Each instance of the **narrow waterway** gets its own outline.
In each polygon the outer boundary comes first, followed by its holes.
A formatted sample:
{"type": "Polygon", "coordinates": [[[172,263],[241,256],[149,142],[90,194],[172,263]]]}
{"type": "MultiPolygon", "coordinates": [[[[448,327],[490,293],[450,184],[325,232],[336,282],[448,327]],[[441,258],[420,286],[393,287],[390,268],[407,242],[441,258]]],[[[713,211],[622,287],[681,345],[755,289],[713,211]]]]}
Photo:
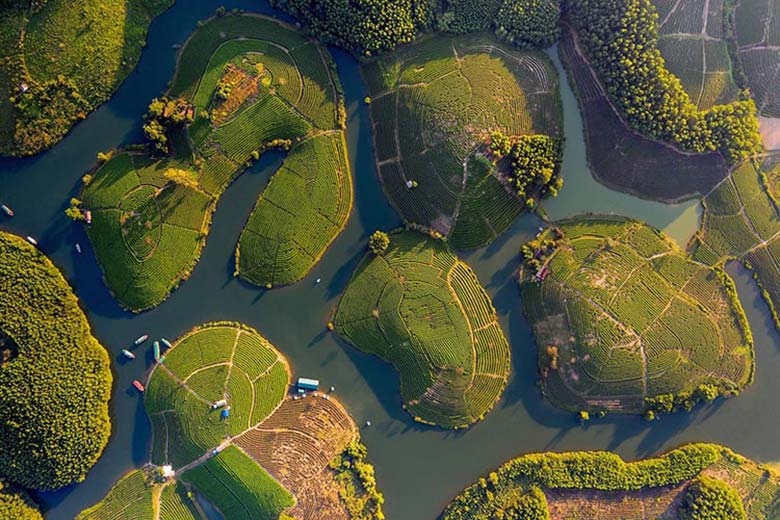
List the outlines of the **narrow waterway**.
{"type": "MultiPolygon", "coordinates": [[[[0,160],[0,199],[18,212],[14,219],[0,221],[0,229],[39,238],[41,248],[61,268],[75,288],[98,338],[112,353],[115,380],[111,408],[113,433],[106,451],[85,482],[54,493],[40,494],[50,520],[67,520],[102,498],[118,477],[148,460],[149,426],[141,401],[129,384],[151,367],[151,358],[123,364],[119,351],[142,333],[173,339],[199,323],[215,320],[240,320],[258,329],[289,358],[295,374],[319,378],[325,386],[335,386],[338,397],[360,425],[370,418],[374,426],[361,431],[386,499],[385,510],[389,520],[433,520],[458,490],[509,458],[526,452],[548,450],[611,449],[628,458],[649,455],[683,442],[699,440],[721,442],[750,457],[765,461],[780,459],[776,435],[780,420],[780,359],[779,342],[765,306],[747,273],[735,267],[737,286],[753,330],[757,351],[757,382],[740,397],[689,414],[677,414],[649,424],[638,418],[610,417],[581,428],[570,414],[558,411],[540,399],[535,381],[536,355],[530,331],[523,317],[515,274],[519,247],[537,230],[538,218],[524,216],[501,238],[489,247],[461,255],[471,264],[493,299],[513,351],[512,376],[503,398],[485,420],[464,432],[450,432],[417,425],[400,407],[398,376],[390,366],[357,351],[326,332],[325,326],[371,231],[397,227],[401,221],[386,202],[376,175],[367,109],[362,100],[366,94],[356,62],[343,52],[333,51],[347,96],[349,149],[355,177],[355,208],[347,227],[307,278],[292,287],[264,292],[233,279],[233,248],[256,199],[283,156],[269,153],[227,191],[219,204],[204,253],[191,278],[161,306],[138,316],[123,312],[108,294],[83,229],[65,219],[63,211],[98,152],[141,139],[141,117],[150,99],[164,90],[175,65],[175,48],[215,7],[211,0],[178,0],[176,5],[153,23],[141,62],[111,101],[95,112],[54,149],[32,159],[0,160]],[[76,241],[85,249],[81,256],[74,251],[76,241]]],[[[586,211],[615,212],[646,220],[684,243],[697,227],[697,203],[665,206],[611,191],[594,181],[587,169],[580,116],[565,78],[561,78],[567,145],[563,173],[566,184],[559,198],[545,205],[554,218],[586,211]]],[[[224,5],[272,13],[262,0],[223,1],[224,5]]]]}

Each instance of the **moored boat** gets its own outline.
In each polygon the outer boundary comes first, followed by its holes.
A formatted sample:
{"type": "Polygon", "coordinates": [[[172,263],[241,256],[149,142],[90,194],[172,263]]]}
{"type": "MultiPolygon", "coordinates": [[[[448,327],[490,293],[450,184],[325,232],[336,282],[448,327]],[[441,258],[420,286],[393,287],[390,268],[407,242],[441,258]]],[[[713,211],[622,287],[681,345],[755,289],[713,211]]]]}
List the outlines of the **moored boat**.
{"type": "Polygon", "coordinates": [[[139,392],[144,392],[145,388],[143,384],[139,381],[138,380],[134,380],[132,384],[139,392]]]}
{"type": "Polygon", "coordinates": [[[147,340],[149,336],[145,334],[135,340],[134,344],[136,345],[140,345],[141,344],[147,340]]]}
{"type": "Polygon", "coordinates": [[[7,216],[12,217],[14,216],[14,213],[12,209],[5,205],[1,205],[0,208],[7,216]]]}
{"type": "Polygon", "coordinates": [[[136,355],[132,352],[127,349],[123,349],[122,352],[122,353],[126,358],[131,359],[135,359],[136,355]]]}
{"type": "Polygon", "coordinates": [[[172,346],[171,342],[165,338],[161,338],[161,340],[160,340],[162,344],[163,345],[167,348],[171,348],[172,346]]]}
{"type": "Polygon", "coordinates": [[[37,246],[38,244],[37,240],[31,236],[26,236],[26,240],[33,245],[37,246]]]}
{"type": "Polygon", "coordinates": [[[153,346],[154,358],[158,363],[160,360],[160,346],[159,341],[154,341],[153,346]]]}
{"type": "Polygon", "coordinates": [[[81,247],[79,243],[76,243],[75,246],[76,251],[80,254],[82,251],[81,247]]]}

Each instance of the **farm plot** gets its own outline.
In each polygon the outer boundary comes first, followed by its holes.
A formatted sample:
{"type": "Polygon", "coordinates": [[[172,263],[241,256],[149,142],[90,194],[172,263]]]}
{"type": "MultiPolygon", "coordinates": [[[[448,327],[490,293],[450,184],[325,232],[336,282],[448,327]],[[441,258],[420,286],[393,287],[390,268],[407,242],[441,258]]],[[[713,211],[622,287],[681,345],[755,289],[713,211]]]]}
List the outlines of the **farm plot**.
{"type": "Polygon", "coordinates": [[[739,0],[735,14],[736,34],[739,56],[752,95],[755,100],[760,114],[770,118],[780,118],[780,3],[776,0],[739,0]]]}
{"type": "Polygon", "coordinates": [[[699,110],[707,110],[716,105],[728,104],[738,98],[738,88],[732,76],[732,66],[724,31],[726,0],[694,1],[671,2],[667,0],[651,0],[659,13],[659,36],[658,47],[669,71],[679,78],[685,90],[699,110]]]}
{"type": "Polygon", "coordinates": [[[535,258],[524,265],[520,275],[524,309],[536,335],[543,389],[553,404],[574,411],[633,413],[668,411],[655,406],[660,400],[669,401],[675,409],[686,401],[696,403],[703,384],[717,394],[728,395],[751,384],[753,376],[753,346],[751,334],[730,278],[720,267],[706,267],[693,262],[668,237],[644,224],[619,217],[593,217],[568,219],[557,223],[555,229],[564,236],[555,240],[554,250],[548,254],[537,247],[535,258]]]}
{"type": "Polygon", "coordinates": [[[93,226],[88,230],[109,287],[122,306],[137,312],[158,305],[188,276],[199,257],[209,230],[210,218],[221,195],[231,182],[267,149],[280,148],[290,153],[259,200],[236,249],[236,275],[262,286],[290,284],[305,276],[345,225],[352,207],[352,182],[343,129],[343,97],[328,52],[286,24],[262,16],[232,14],[210,20],[190,37],[182,50],[174,80],[167,94],[171,98],[181,97],[191,109],[192,122],[169,136],[172,143],[168,159],[153,159],[140,154],[119,153],[96,171],[91,182],[83,188],[84,208],[93,211],[93,226]],[[186,173],[184,182],[165,173],[170,170],[186,173]]]}
{"type": "Polygon", "coordinates": [[[490,299],[469,267],[455,256],[442,241],[432,239],[419,233],[406,231],[390,234],[390,248],[381,256],[368,255],[358,265],[336,311],[334,322],[337,332],[357,348],[376,355],[394,365],[401,378],[401,395],[404,407],[418,421],[448,428],[465,427],[482,418],[501,396],[508,377],[510,355],[508,343],[499,325],[490,299]]]}
{"type": "Polygon", "coordinates": [[[614,109],[599,82],[590,69],[580,50],[571,30],[564,30],[559,49],[561,59],[568,72],[571,87],[577,96],[582,114],[589,166],[595,178],[610,188],[647,198],[671,203],[707,194],[729,173],[727,165],[719,153],[695,154],[685,153],[663,143],[646,138],[629,128],[614,109]],[[674,182],[657,172],[675,172],[674,182]]]}
{"type": "Polygon", "coordinates": [[[133,471],[120,479],[112,488],[104,499],[94,506],[81,512],[75,520],[102,520],[143,519],[161,518],[165,520],[206,520],[200,509],[186,491],[183,484],[172,482],[167,484],[155,483],[152,468],[148,467],[133,471]]]}
{"type": "Polygon", "coordinates": [[[709,264],[718,264],[730,259],[738,259],[744,262],[754,273],[775,319],[776,326],[780,328],[776,309],[780,308],[780,212],[777,205],[777,187],[780,182],[780,170],[775,163],[776,159],[770,158],[763,161],[746,161],[733,170],[732,174],[703,200],[704,213],[702,226],[691,244],[691,253],[694,259],[709,264]]]}
{"type": "Polygon", "coordinates": [[[543,53],[512,49],[487,36],[437,36],[424,39],[376,62],[365,64],[362,69],[372,96],[371,109],[377,165],[384,189],[393,205],[405,220],[426,226],[448,237],[456,248],[474,248],[491,242],[507,228],[526,207],[496,172],[486,176],[469,168],[469,158],[484,151],[491,132],[498,131],[513,137],[532,134],[560,135],[562,121],[556,72],[543,53]]]}
{"type": "Polygon", "coordinates": [[[507,462],[486,478],[462,491],[448,506],[441,516],[441,520],[479,520],[498,517],[501,512],[525,512],[533,509],[535,517],[572,520],[605,519],[670,519],[683,518],[681,505],[691,483],[715,478],[741,500],[745,516],[728,515],[717,518],[748,518],[752,520],[772,520],[780,516],[780,478],[767,468],[745,458],[724,447],[712,444],[689,444],[654,458],[625,462],[610,452],[543,453],[527,455],[507,462]]]}

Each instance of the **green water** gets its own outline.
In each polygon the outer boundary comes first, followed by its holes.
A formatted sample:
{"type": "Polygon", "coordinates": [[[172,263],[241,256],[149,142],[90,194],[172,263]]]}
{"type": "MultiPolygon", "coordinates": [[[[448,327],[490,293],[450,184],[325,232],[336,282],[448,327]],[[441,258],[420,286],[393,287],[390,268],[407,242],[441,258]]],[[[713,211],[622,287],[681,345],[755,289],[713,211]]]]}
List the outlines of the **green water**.
{"type": "MultiPolygon", "coordinates": [[[[384,198],[375,172],[368,114],[362,100],[366,94],[355,61],[342,52],[334,52],[348,101],[348,142],[355,178],[355,208],[348,225],[307,278],[294,286],[265,293],[233,279],[233,250],[247,215],[283,156],[269,153],[226,192],[218,207],[203,255],[191,278],[160,307],[138,316],[123,312],[108,295],[84,231],[63,216],[68,199],[76,193],[81,175],[93,164],[97,152],[142,139],[140,119],[150,99],[163,91],[175,65],[175,48],[215,6],[207,0],[178,0],[175,6],[153,23],[141,62],[111,101],[89,116],[57,147],[32,159],[0,160],[0,199],[16,210],[17,217],[0,221],[1,229],[38,238],[41,249],[55,261],[76,289],[97,337],[113,353],[115,381],[111,406],[114,432],[104,455],[83,483],[37,497],[48,507],[48,520],[67,520],[102,498],[119,476],[148,460],[149,426],[141,402],[130,383],[151,368],[151,356],[123,364],[120,351],[142,333],[175,338],[198,323],[215,320],[240,320],[258,329],[288,357],[296,376],[311,376],[336,387],[336,393],[359,425],[370,419],[374,426],[361,430],[386,498],[385,511],[390,520],[433,520],[460,489],[509,458],[527,452],[547,450],[612,449],[626,457],[646,456],[680,443],[697,440],[721,442],[757,460],[780,460],[776,434],[780,421],[779,343],[766,308],[748,275],[738,270],[735,277],[756,340],[758,369],[755,384],[740,397],[690,414],[677,414],[648,425],[639,418],[611,417],[581,428],[571,415],[558,411],[540,399],[535,382],[536,363],[535,346],[520,308],[520,296],[514,276],[520,246],[535,233],[539,220],[526,215],[491,246],[463,254],[491,296],[513,350],[512,374],[503,398],[485,420],[463,433],[418,426],[400,407],[398,378],[392,368],[351,348],[324,329],[371,232],[396,227],[401,222],[384,198]],[[81,256],[74,251],[76,241],[85,249],[81,256]]],[[[552,216],[559,217],[588,210],[622,213],[646,220],[684,242],[696,230],[696,203],[668,207],[610,191],[594,181],[587,171],[579,112],[564,78],[562,87],[567,143],[563,175],[567,181],[560,198],[545,205],[552,216]]],[[[232,0],[224,5],[272,12],[261,0],[232,0]]]]}

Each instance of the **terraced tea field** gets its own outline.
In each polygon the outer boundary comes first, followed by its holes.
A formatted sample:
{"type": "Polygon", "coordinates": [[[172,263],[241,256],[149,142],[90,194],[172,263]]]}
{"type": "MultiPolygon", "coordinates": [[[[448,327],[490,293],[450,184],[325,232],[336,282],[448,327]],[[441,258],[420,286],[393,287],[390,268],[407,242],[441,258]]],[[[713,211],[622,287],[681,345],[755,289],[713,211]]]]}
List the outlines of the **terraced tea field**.
{"type": "Polygon", "coordinates": [[[706,110],[716,105],[729,103],[737,98],[738,88],[732,76],[732,66],[725,34],[725,18],[726,0],[690,1],[664,0],[651,0],[658,12],[659,36],[658,47],[666,62],[667,69],[682,81],[683,87],[699,110],[706,110]]]}
{"type": "Polygon", "coordinates": [[[780,2],[776,0],[740,0],[737,4],[735,16],[736,34],[740,60],[748,81],[751,93],[755,100],[760,114],[766,117],[780,118],[780,2]]]}
{"type": "MultiPolygon", "coordinates": [[[[557,406],[576,411],[630,413],[657,412],[690,407],[698,401],[712,399],[718,395],[732,395],[751,383],[753,378],[753,340],[732,280],[720,267],[709,267],[692,261],[668,237],[644,224],[621,217],[593,217],[570,218],[555,224],[563,234],[550,254],[537,253],[541,267],[533,271],[525,266],[521,273],[524,312],[532,325],[537,341],[544,394],[557,406]],[[710,396],[701,386],[710,388],[710,396]]],[[[552,236],[548,230],[543,237],[552,236]]]]}
{"type": "Polygon", "coordinates": [[[449,250],[446,243],[416,232],[404,231],[391,234],[389,249],[379,257],[369,253],[358,265],[338,306],[334,320],[335,330],[357,348],[376,355],[395,366],[401,378],[401,395],[404,408],[419,421],[447,428],[465,427],[484,417],[500,397],[506,384],[510,366],[509,345],[497,320],[494,307],[472,270],[449,250]]]}
{"type": "Polygon", "coordinates": [[[527,455],[507,462],[488,477],[464,490],[453,500],[442,515],[442,520],[488,520],[498,511],[529,511],[531,502],[550,516],[527,516],[527,518],[547,518],[573,520],[606,519],[682,519],[681,506],[690,484],[701,478],[714,479],[728,485],[741,500],[747,518],[751,520],[772,520],[780,516],[780,477],[770,470],[723,447],[709,444],[693,444],[681,447],[658,457],[625,463],[616,455],[606,452],[543,453],[527,455]]]}
{"type": "Polygon", "coordinates": [[[731,175],[703,200],[704,212],[702,227],[691,245],[691,253],[694,259],[708,264],[718,264],[730,259],[738,259],[744,262],[754,273],[774,317],[776,325],[780,328],[777,311],[780,307],[780,215],[777,203],[780,170],[776,163],[777,158],[768,158],[761,161],[746,161],[733,171],[731,175]]]}
{"type": "Polygon", "coordinates": [[[362,71],[369,87],[377,166],[384,190],[393,205],[405,220],[426,226],[448,237],[455,248],[473,248],[489,243],[509,227],[526,208],[496,172],[473,172],[468,169],[468,158],[476,152],[482,153],[492,131],[500,131],[509,136],[540,134],[556,137],[560,135],[562,118],[555,70],[544,54],[507,47],[486,36],[438,36],[422,38],[417,43],[362,67],[362,71]]]}
{"type": "Polygon", "coordinates": [[[216,322],[197,327],[177,340],[148,376],[144,404],[152,424],[153,438],[150,464],[120,480],[103,501],[82,513],[78,520],[133,518],[206,519],[188,491],[197,491],[229,520],[277,519],[283,511],[296,518],[331,520],[381,519],[382,496],[376,489],[372,467],[363,459],[351,460],[357,445],[365,457],[365,448],[360,445],[358,429],[346,410],[331,396],[316,392],[302,396],[287,395],[290,376],[287,362],[273,346],[253,329],[231,322],[216,322]],[[171,464],[176,476],[163,478],[158,468],[171,464]],[[338,466],[345,456],[354,463],[348,470],[338,466]]]}
{"type": "Polygon", "coordinates": [[[236,250],[236,274],[255,285],[274,286],[295,283],[311,269],[347,222],[352,206],[352,182],[343,129],[343,95],[328,52],[289,26],[269,18],[252,15],[230,15],[213,18],[191,36],[180,53],[178,67],[167,97],[184,99],[194,119],[182,133],[171,133],[171,157],[160,160],[120,152],[95,172],[92,181],[83,190],[84,208],[93,211],[94,221],[88,231],[109,288],[124,307],[139,312],[161,303],[190,273],[198,259],[208,233],[210,217],[224,189],[267,149],[280,148],[289,152],[281,169],[275,174],[249,218],[236,250]],[[162,175],[169,168],[185,171],[189,179],[184,185],[162,175]]]}
{"type": "Polygon", "coordinates": [[[582,116],[590,170],[600,182],[613,189],[664,202],[675,202],[706,194],[714,188],[728,173],[727,164],[719,154],[691,154],[682,152],[671,146],[645,137],[629,128],[618,114],[584,57],[571,30],[564,30],[559,49],[561,59],[569,74],[570,84],[578,99],[582,116]],[[657,172],[675,172],[674,182],[657,172]]]}

